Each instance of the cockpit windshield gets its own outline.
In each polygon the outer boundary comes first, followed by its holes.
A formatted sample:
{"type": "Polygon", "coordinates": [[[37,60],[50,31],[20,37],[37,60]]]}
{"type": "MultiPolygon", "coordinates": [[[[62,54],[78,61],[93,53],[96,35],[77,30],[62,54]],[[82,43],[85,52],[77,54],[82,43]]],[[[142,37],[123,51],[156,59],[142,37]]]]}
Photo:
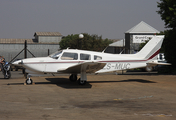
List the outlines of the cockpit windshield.
{"type": "Polygon", "coordinates": [[[62,49],[61,51],[58,51],[48,56],[55,59],[58,59],[59,58],[61,53],[62,53],[62,49]]]}

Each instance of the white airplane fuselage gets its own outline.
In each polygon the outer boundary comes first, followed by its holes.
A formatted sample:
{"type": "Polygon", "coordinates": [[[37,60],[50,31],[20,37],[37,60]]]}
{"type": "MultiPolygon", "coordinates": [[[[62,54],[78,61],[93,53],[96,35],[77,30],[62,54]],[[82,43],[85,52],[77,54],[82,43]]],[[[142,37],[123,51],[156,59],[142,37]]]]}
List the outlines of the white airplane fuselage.
{"type": "Polygon", "coordinates": [[[23,59],[21,65],[27,69],[34,72],[43,73],[58,73],[58,70],[60,70],[85,62],[90,62],[94,63],[95,62],[106,63],[106,64],[103,69],[100,70],[95,73],[99,73],[115,71],[129,69],[144,67],[148,64],[145,63],[150,60],[146,59],[145,59],[134,57],[130,57],[133,55],[129,54],[114,54],[95,52],[81,50],[67,49],[65,50],[63,50],[61,54],[60,54],[58,58],[46,57],[33,58],[23,59]],[[78,55],[78,59],[76,60],[66,60],[61,58],[61,57],[64,52],[71,53],[77,53],[78,55]],[[86,54],[90,55],[90,56],[89,60],[80,60],[80,54],[82,53],[86,54]],[[101,58],[101,60],[94,60],[94,56],[97,56],[101,58]]]}

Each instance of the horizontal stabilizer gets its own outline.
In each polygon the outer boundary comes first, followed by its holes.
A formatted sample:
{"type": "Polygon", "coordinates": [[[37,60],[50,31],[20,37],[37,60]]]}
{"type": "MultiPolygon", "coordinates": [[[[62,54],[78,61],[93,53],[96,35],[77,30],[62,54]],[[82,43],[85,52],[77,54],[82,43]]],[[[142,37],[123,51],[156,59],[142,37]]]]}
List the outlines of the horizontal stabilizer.
{"type": "Polygon", "coordinates": [[[150,62],[146,64],[148,65],[146,66],[150,66],[163,65],[172,65],[169,63],[164,63],[154,62],[150,62]]]}

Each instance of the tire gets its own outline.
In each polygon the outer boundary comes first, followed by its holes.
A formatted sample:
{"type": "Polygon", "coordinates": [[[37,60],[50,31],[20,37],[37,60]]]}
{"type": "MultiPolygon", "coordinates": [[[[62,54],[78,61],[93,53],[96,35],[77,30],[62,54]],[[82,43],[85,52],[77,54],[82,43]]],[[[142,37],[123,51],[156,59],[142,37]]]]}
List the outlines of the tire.
{"type": "Polygon", "coordinates": [[[81,80],[80,77],[78,80],[78,84],[81,85],[85,85],[87,81],[81,80]]]}
{"type": "Polygon", "coordinates": [[[153,68],[152,66],[148,66],[144,69],[148,72],[150,72],[154,69],[153,68]]]}
{"type": "Polygon", "coordinates": [[[77,81],[77,75],[73,74],[69,77],[69,79],[72,83],[73,82],[77,81]]]}
{"type": "Polygon", "coordinates": [[[32,79],[27,78],[29,79],[26,80],[26,84],[29,85],[33,83],[32,79]]]}
{"type": "Polygon", "coordinates": [[[11,72],[9,71],[7,71],[7,75],[4,75],[5,80],[6,79],[10,79],[11,77],[11,72]]]}
{"type": "Polygon", "coordinates": [[[22,72],[24,75],[25,73],[25,69],[23,67],[22,72]]]}

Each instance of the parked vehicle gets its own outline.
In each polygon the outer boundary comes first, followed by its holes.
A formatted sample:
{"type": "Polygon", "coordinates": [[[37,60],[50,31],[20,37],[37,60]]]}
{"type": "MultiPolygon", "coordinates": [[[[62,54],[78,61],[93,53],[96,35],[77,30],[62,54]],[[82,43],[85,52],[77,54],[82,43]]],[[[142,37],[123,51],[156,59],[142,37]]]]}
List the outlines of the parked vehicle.
{"type": "MultiPolygon", "coordinates": [[[[153,66],[148,66],[145,68],[143,68],[144,71],[149,72],[153,71],[154,70],[159,70],[157,69],[163,66],[164,65],[159,65],[152,67],[153,66]]],[[[165,59],[164,53],[159,53],[157,57],[157,61],[160,63],[167,63],[167,61],[165,59]]]]}
{"type": "Polygon", "coordinates": [[[166,62],[165,58],[164,53],[159,53],[157,58],[158,62],[166,62]]]}

